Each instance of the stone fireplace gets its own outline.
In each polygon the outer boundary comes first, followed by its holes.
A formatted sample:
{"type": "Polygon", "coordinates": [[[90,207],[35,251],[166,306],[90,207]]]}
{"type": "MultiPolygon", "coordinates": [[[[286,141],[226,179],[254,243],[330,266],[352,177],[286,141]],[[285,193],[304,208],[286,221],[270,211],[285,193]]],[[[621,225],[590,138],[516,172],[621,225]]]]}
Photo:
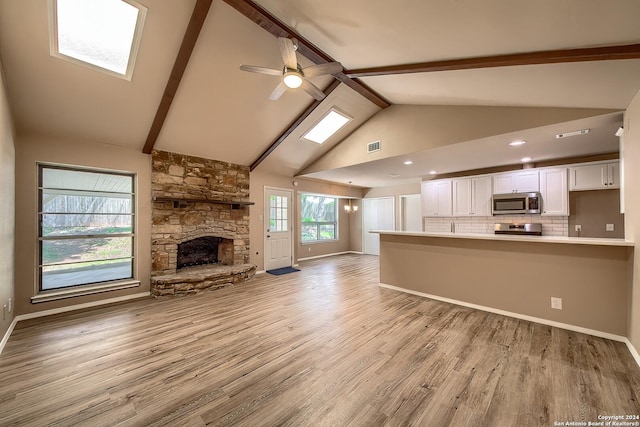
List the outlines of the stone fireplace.
{"type": "Polygon", "coordinates": [[[247,167],[229,163],[154,150],[152,154],[152,194],[153,198],[152,219],[152,265],[151,292],[154,296],[194,294],[227,286],[247,280],[255,274],[256,266],[249,263],[249,171],[247,167]]]}

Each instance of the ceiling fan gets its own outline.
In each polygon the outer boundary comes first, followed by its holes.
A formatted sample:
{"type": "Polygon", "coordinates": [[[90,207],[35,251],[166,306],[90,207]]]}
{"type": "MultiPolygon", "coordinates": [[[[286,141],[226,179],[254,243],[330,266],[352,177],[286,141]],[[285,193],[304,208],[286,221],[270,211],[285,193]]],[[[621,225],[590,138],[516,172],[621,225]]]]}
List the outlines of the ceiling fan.
{"type": "Polygon", "coordinates": [[[283,37],[279,37],[279,46],[284,65],[283,69],[274,69],[265,67],[249,65],[241,65],[239,70],[264,74],[281,76],[282,80],[278,86],[274,89],[269,98],[271,100],[277,100],[289,88],[294,89],[300,87],[311,96],[320,101],[325,98],[323,91],[307,79],[315,76],[335,74],[340,72],[344,69],[339,62],[332,62],[315,65],[303,68],[298,64],[296,55],[297,45],[296,40],[283,37]]]}

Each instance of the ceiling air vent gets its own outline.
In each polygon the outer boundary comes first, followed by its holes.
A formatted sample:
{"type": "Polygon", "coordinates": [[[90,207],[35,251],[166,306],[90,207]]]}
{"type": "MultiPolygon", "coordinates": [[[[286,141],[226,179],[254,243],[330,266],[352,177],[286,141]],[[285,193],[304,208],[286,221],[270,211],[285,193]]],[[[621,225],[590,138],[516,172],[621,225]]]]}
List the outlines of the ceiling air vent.
{"type": "Polygon", "coordinates": [[[371,153],[373,152],[380,151],[381,149],[381,141],[379,140],[367,144],[367,153],[371,153]]]}

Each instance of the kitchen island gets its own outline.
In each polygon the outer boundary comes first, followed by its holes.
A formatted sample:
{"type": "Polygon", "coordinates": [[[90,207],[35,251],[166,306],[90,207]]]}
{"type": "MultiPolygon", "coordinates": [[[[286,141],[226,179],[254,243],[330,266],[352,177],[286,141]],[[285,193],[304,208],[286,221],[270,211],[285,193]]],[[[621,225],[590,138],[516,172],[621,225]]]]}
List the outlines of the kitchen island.
{"type": "Polygon", "coordinates": [[[621,339],[627,335],[634,243],[621,239],[602,239],[544,236],[516,236],[510,235],[371,231],[380,235],[380,285],[386,287],[436,299],[615,339],[621,339]],[[562,299],[562,310],[551,308],[551,297],[562,299]]]}

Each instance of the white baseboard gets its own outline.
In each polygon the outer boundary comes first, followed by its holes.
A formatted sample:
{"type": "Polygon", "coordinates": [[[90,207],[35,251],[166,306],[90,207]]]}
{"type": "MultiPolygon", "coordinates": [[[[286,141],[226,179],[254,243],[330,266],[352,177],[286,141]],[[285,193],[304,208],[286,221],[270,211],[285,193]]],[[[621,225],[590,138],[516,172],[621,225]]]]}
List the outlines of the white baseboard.
{"type": "MultiPolygon", "coordinates": [[[[490,307],[469,303],[462,301],[424,293],[382,283],[379,283],[379,286],[390,289],[428,298],[453,304],[501,315],[542,324],[581,333],[625,343],[629,346],[631,345],[627,337],[596,330],[581,327],[545,319],[502,310],[490,307]]],[[[634,355],[637,362],[640,359],[634,355]]]]}
{"type": "Polygon", "coordinates": [[[5,346],[8,341],[10,336],[14,329],[15,325],[16,325],[18,320],[16,316],[14,318],[3,338],[0,342],[0,354],[1,354],[5,346]]]}
{"type": "Polygon", "coordinates": [[[298,258],[298,261],[302,261],[316,259],[345,254],[358,254],[362,255],[363,253],[362,252],[352,251],[344,251],[342,252],[333,253],[309,257],[302,258],[298,258]]]}
{"type": "Polygon", "coordinates": [[[255,275],[262,274],[266,273],[266,270],[259,270],[261,271],[257,271],[256,270],[255,275]]]}
{"type": "Polygon", "coordinates": [[[639,367],[640,365],[640,355],[628,338],[625,338],[625,342],[632,356],[638,365],[639,367]]]}

